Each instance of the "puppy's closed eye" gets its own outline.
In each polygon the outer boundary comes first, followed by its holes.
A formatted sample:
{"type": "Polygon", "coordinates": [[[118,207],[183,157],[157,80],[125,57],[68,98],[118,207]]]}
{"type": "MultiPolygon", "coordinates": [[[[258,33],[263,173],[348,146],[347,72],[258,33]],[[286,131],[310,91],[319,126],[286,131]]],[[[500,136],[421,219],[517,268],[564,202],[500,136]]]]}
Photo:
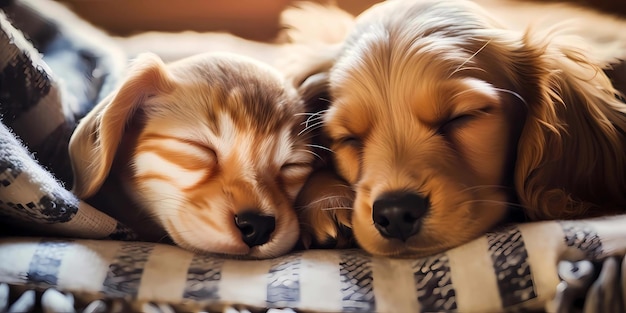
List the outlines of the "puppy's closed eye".
{"type": "Polygon", "coordinates": [[[359,149],[363,146],[362,139],[355,135],[342,135],[342,136],[336,139],[335,140],[335,144],[342,147],[346,147],[355,149],[359,149]]]}
{"type": "Polygon", "coordinates": [[[455,115],[442,122],[440,127],[438,128],[438,132],[442,134],[450,134],[451,131],[455,131],[461,129],[471,123],[475,122],[480,121],[480,118],[490,114],[494,109],[491,107],[485,107],[480,109],[455,114],[455,115]]]}

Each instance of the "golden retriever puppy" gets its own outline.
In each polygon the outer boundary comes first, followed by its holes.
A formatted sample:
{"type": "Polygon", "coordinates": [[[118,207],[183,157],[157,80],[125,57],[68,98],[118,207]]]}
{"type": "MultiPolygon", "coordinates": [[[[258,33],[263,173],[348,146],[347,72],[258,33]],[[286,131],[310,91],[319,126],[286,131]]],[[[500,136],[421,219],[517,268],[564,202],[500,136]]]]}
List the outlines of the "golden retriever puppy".
{"type": "MultiPolygon", "coordinates": [[[[583,40],[554,29],[515,29],[504,26],[476,3],[462,0],[394,0],[376,5],[358,16],[345,38],[318,51],[319,58],[309,56],[301,62],[303,76],[327,71],[331,106],[323,114],[323,131],[329,138],[338,177],[329,172],[314,174],[300,197],[302,223],[314,242],[350,242],[340,237],[350,234],[344,229],[351,229],[358,244],[368,252],[378,255],[429,255],[463,244],[483,234],[505,219],[510,208],[520,209],[529,220],[576,218],[623,212],[626,208],[626,105],[618,99],[619,94],[602,70],[608,58],[596,60],[583,40]]],[[[301,16],[288,22],[297,39],[321,35],[320,43],[326,40],[322,31],[311,31],[309,23],[319,15],[312,15],[309,20],[301,16]]]]}
{"type": "MultiPolygon", "coordinates": [[[[297,90],[274,68],[246,57],[223,53],[211,53],[193,56],[166,65],[155,55],[143,54],[134,61],[125,80],[116,91],[94,108],[79,124],[71,139],[70,150],[75,179],[73,190],[78,197],[85,199],[92,198],[100,191],[105,199],[127,196],[133,205],[150,217],[181,247],[195,251],[259,258],[274,257],[288,252],[298,240],[299,228],[293,201],[309,173],[313,157],[307,136],[302,134],[305,105],[297,90]],[[107,193],[119,186],[122,193],[107,193]]],[[[138,214],[133,207],[116,208],[118,218],[123,221],[138,214]]],[[[140,230],[148,224],[140,221],[134,227],[140,230]]]]}

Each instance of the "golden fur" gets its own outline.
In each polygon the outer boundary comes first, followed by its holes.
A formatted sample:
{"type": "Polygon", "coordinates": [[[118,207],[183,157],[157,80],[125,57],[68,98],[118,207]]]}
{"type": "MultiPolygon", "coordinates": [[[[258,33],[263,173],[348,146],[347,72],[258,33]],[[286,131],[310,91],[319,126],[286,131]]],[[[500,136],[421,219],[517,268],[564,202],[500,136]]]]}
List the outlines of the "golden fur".
{"type": "Polygon", "coordinates": [[[296,89],[271,67],[248,58],[231,54],[209,53],[186,58],[166,65],[155,55],[143,54],[134,61],[125,80],[116,91],[94,108],[79,124],[71,139],[70,150],[75,180],[73,191],[82,199],[91,199],[97,196],[105,202],[125,195],[130,198],[130,204],[115,204],[111,211],[118,211],[114,216],[141,231],[150,226],[147,219],[131,219],[138,216],[151,217],[178,245],[191,250],[261,258],[274,257],[288,252],[298,240],[299,228],[292,202],[311,169],[312,155],[307,137],[301,134],[305,106],[296,89]]]}
{"type": "MultiPolygon", "coordinates": [[[[345,243],[351,227],[359,246],[376,255],[423,255],[436,253],[467,242],[488,231],[505,219],[509,209],[520,208],[530,220],[577,218],[624,212],[626,202],[626,105],[618,99],[619,93],[602,71],[615,56],[556,28],[511,28],[497,21],[486,11],[474,3],[462,0],[395,0],[376,5],[357,17],[344,41],[308,27],[319,15],[291,14],[300,18],[286,20],[294,43],[303,37],[308,45],[316,35],[319,41],[311,45],[311,52],[292,68],[297,82],[312,74],[329,72],[330,107],[323,114],[323,131],[329,138],[338,177],[327,171],[315,174],[298,199],[306,240],[322,244],[329,241],[345,243]]],[[[317,7],[314,12],[319,14],[324,8],[317,7]]]]}

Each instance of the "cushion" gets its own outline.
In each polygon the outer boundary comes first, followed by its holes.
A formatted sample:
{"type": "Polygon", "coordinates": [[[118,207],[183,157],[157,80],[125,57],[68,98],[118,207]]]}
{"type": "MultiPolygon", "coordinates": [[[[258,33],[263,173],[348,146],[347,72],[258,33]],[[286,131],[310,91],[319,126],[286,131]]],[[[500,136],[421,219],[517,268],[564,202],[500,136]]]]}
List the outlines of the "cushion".
{"type": "Polygon", "coordinates": [[[593,281],[598,285],[594,298],[599,312],[609,312],[608,308],[622,305],[624,280],[618,278],[620,258],[611,259],[613,264],[598,268],[610,271],[612,280],[608,282],[597,274],[593,263],[626,253],[626,215],[600,219],[541,222],[507,226],[452,250],[425,258],[399,259],[371,256],[359,250],[316,250],[296,251],[282,257],[266,260],[243,260],[210,255],[195,254],[174,246],[147,242],[21,237],[0,239],[0,281],[44,290],[51,287],[69,293],[84,302],[100,299],[124,299],[137,311],[147,304],[170,306],[180,312],[207,310],[219,311],[234,304],[253,309],[270,308],[291,308],[303,311],[330,312],[348,311],[369,312],[435,312],[448,311],[471,312],[495,312],[515,310],[541,310],[556,311],[569,308],[584,296],[593,281]],[[609,291],[615,293],[606,299],[602,298],[609,291]]]}

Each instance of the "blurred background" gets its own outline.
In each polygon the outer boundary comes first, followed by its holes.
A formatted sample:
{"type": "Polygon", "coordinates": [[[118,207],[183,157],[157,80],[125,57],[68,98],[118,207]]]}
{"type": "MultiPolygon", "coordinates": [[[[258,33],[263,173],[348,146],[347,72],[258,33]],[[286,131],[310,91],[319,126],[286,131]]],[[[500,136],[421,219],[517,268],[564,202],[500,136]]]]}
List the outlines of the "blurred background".
{"type": "MultiPolygon", "coordinates": [[[[262,40],[272,39],[277,31],[277,20],[280,12],[287,6],[295,2],[295,0],[139,0],[59,0],[65,3],[82,17],[115,35],[124,36],[144,31],[163,31],[172,32],[188,30],[203,31],[226,31],[249,39],[262,40]]],[[[607,12],[621,15],[626,14],[626,0],[523,0],[539,2],[573,2],[597,8],[607,12]]],[[[382,0],[336,0],[337,5],[353,14],[357,14],[373,4],[382,0]]],[[[333,0],[316,0],[321,2],[333,0]]]]}
{"type": "MultiPolygon", "coordinates": [[[[269,40],[274,38],[278,29],[278,18],[281,11],[287,6],[298,1],[288,0],[157,0],[60,0],[80,16],[114,35],[125,36],[147,31],[158,31],[173,32],[191,30],[200,32],[209,31],[226,31],[248,39],[261,40],[269,40]]],[[[357,14],[380,0],[338,0],[333,2],[349,12],[357,14]]],[[[324,0],[318,0],[318,2],[328,3],[324,0]]]]}

